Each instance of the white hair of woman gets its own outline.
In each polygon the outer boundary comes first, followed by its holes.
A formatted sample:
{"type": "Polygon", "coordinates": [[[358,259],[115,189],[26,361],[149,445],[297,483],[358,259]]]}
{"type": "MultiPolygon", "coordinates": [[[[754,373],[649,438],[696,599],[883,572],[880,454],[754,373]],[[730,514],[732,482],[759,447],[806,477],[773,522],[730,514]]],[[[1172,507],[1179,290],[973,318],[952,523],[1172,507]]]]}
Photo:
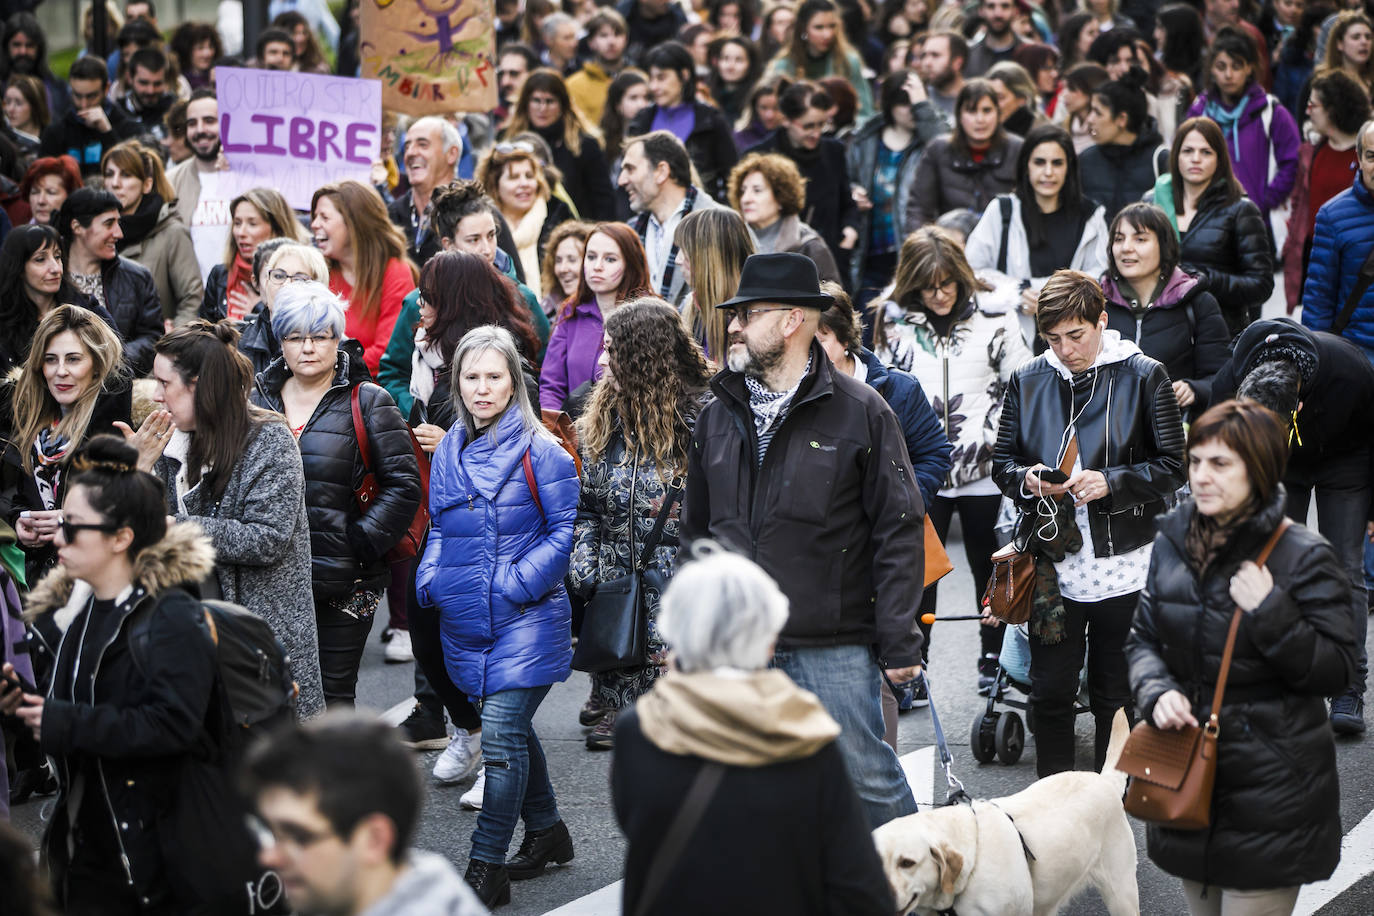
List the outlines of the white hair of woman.
{"type": "Polygon", "coordinates": [[[345,334],[345,303],[324,284],[316,281],[287,283],[276,295],[271,316],[273,332],[279,340],[295,335],[310,336],[321,336],[328,333],[341,340],[345,334]]]}
{"type": "MultiPolygon", "coordinates": [[[[511,400],[505,409],[518,411],[525,429],[535,435],[558,441],[544,426],[539,414],[532,405],[525,384],[522,358],[514,337],[507,329],[494,325],[484,325],[468,331],[457,345],[451,365],[450,380],[451,399],[457,421],[463,423],[471,441],[479,431],[461,394],[461,380],[464,366],[472,359],[488,351],[494,351],[503,359],[511,380],[512,388],[511,400]]],[[[495,438],[500,416],[492,420],[486,428],[487,434],[495,438]]]]}
{"type": "Polygon", "coordinates": [[[751,560],[730,552],[711,541],[697,541],[689,549],[694,560],[678,570],[662,597],[658,626],[678,670],[687,673],[727,668],[751,671],[766,668],[771,660],[776,640],[788,617],[788,601],[773,579],[751,560]]]}

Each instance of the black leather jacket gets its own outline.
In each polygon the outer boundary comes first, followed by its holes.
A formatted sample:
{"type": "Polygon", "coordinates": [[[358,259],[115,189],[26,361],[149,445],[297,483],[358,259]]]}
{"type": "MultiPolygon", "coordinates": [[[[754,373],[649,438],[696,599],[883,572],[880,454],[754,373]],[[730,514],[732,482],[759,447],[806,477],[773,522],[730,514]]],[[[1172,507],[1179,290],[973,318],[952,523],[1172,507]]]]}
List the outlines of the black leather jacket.
{"type": "Polygon", "coordinates": [[[1059,463],[1062,434],[1075,415],[1082,468],[1103,472],[1110,494],[1088,505],[1094,554],[1100,558],[1124,554],[1153,540],[1155,519],[1165,508],[1165,500],[1184,482],[1184,431],[1168,374],[1161,363],[1137,352],[1121,360],[1107,363],[1066,380],[1044,354],[1016,371],[1006,392],[993,459],[993,478],[1003,493],[1027,508],[1034,502],[1023,494],[1025,471],[1039,463],[1053,468],[1059,463]]]}

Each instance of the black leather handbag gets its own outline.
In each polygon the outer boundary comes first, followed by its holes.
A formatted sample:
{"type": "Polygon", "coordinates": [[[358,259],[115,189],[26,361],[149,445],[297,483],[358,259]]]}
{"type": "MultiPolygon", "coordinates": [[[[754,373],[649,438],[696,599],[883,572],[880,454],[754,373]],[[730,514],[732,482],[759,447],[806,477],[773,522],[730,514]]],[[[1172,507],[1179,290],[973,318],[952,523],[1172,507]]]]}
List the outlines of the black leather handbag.
{"type": "MultiPolygon", "coordinates": [[[[654,551],[660,542],[665,525],[682,493],[682,484],[674,481],[665,497],[652,530],[645,542],[636,566],[629,574],[598,584],[593,595],[587,602],[572,663],[572,669],[592,673],[622,668],[643,667],[647,661],[648,592],[660,592],[668,583],[656,569],[648,569],[654,551]]],[[[633,519],[630,524],[631,556],[633,556],[633,519]]],[[[632,479],[631,512],[634,505],[632,479]]]]}

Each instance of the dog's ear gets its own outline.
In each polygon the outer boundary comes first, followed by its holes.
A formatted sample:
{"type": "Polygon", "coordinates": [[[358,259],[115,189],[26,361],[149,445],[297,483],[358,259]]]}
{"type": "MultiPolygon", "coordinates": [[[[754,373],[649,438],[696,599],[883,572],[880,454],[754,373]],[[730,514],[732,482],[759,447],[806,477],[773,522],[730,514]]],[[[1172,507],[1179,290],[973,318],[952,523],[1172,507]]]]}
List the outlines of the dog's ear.
{"type": "Polygon", "coordinates": [[[941,893],[945,895],[953,895],[955,883],[963,868],[964,860],[960,853],[946,845],[941,844],[931,849],[932,858],[936,861],[939,876],[941,893]]]}

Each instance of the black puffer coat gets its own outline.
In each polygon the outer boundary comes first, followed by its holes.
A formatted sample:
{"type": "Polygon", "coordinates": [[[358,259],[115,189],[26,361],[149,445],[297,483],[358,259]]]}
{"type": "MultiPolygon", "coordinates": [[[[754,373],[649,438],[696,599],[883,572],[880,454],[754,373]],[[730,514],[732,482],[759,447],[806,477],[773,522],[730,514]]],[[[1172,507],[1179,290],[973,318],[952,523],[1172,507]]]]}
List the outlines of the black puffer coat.
{"type": "Polygon", "coordinates": [[[562,174],[562,182],[583,220],[593,222],[615,219],[615,190],[611,183],[610,170],[599,142],[589,134],[581,133],[578,150],[569,149],[566,143],[564,120],[560,119],[548,128],[531,128],[549,144],[553,154],[553,163],[562,174]]]}
{"type": "MultiPolygon", "coordinates": [[[[312,578],[316,600],[344,597],[361,590],[385,589],[390,577],[384,557],[409,527],[422,499],[419,472],[406,425],[388,392],[371,382],[359,353],[340,348],[333,383],[298,437],[304,468],[307,513],[311,531],[312,578]],[[357,506],[354,489],[363,479],[364,469],[352,418],[351,399],[354,387],[360,389],[360,407],[371,449],[370,462],[381,492],[364,515],[357,506]]],[[[251,401],[259,406],[284,413],[281,390],[291,373],[281,357],[258,375],[251,401]]]]}
{"type": "Polygon", "coordinates": [[[101,264],[101,272],[106,308],[115,320],[115,326],[124,341],[123,358],[136,378],[147,375],[151,370],[154,357],[153,346],[164,332],[162,309],[153,275],[146,267],[119,255],[101,264]]]}
{"type": "Polygon", "coordinates": [[[969,152],[954,143],[952,136],[940,137],[930,142],[918,166],[907,203],[905,232],[909,233],[934,222],[946,211],[965,208],[981,215],[996,195],[1010,192],[1015,187],[1017,162],[1022,144],[1022,138],[1004,132],[1001,141],[994,142],[979,162],[975,162],[969,152]]]}
{"type": "Polygon", "coordinates": [[[1216,301],[1197,280],[1177,269],[1152,301],[1142,306],[1124,284],[1119,284],[1109,275],[1102,278],[1109,328],[1118,331],[1124,339],[1134,341],[1146,355],[1163,363],[1172,381],[1187,381],[1197,397],[1191,410],[1194,417],[1206,409],[1211,397],[1212,379],[1229,358],[1228,343],[1231,338],[1216,301]]]}
{"type": "Polygon", "coordinates": [[[840,242],[844,228],[859,228],[859,211],[854,202],[847,170],[845,145],[834,138],[823,137],[815,150],[800,149],[790,143],[785,129],[780,128],[761,143],[750,149],[745,153],[775,153],[786,157],[796,164],[805,182],[805,203],[800,219],[815,230],[828,247],[837,262],[841,260],[840,242]]]}
{"type": "Polygon", "coordinates": [[[1184,270],[1199,277],[1204,289],[1215,297],[1233,337],[1249,323],[1249,313],[1258,311],[1274,290],[1274,264],[1264,218],[1255,203],[1245,196],[1228,203],[1226,186],[1216,182],[1203,193],[1198,202],[1198,210],[1186,231],[1180,234],[1180,262],[1184,270]]]}
{"type": "MultiPolygon", "coordinates": [[[[1355,656],[1349,577],[1328,541],[1296,523],[1281,537],[1267,564],[1276,586],[1258,608],[1242,617],[1220,717],[1219,755],[1210,829],[1199,832],[1148,828],[1148,855],[1162,870],[1182,878],[1228,888],[1255,889],[1298,885],[1330,877],[1339,859],[1342,834],[1334,742],[1322,697],[1340,693],[1353,681],[1355,656]]],[[[1280,520],[1286,495],[1280,486],[1259,513],[1241,524],[1213,563],[1200,575],[1183,544],[1196,506],[1189,499],[1161,520],[1146,586],[1125,645],[1136,712],[1148,721],[1161,694],[1178,689],[1188,696],[1198,721],[1206,720],[1234,605],[1228,583],[1243,561],[1254,559],[1280,520]]]]}
{"type": "Polygon", "coordinates": [[[1153,189],[1158,176],[1168,168],[1168,149],[1161,147],[1161,138],[1151,120],[1131,145],[1099,144],[1084,150],[1079,156],[1080,179],[1083,195],[1102,204],[1105,209],[1105,219],[1109,225],[1117,213],[1127,205],[1141,200],[1147,192],[1153,189]]]}

